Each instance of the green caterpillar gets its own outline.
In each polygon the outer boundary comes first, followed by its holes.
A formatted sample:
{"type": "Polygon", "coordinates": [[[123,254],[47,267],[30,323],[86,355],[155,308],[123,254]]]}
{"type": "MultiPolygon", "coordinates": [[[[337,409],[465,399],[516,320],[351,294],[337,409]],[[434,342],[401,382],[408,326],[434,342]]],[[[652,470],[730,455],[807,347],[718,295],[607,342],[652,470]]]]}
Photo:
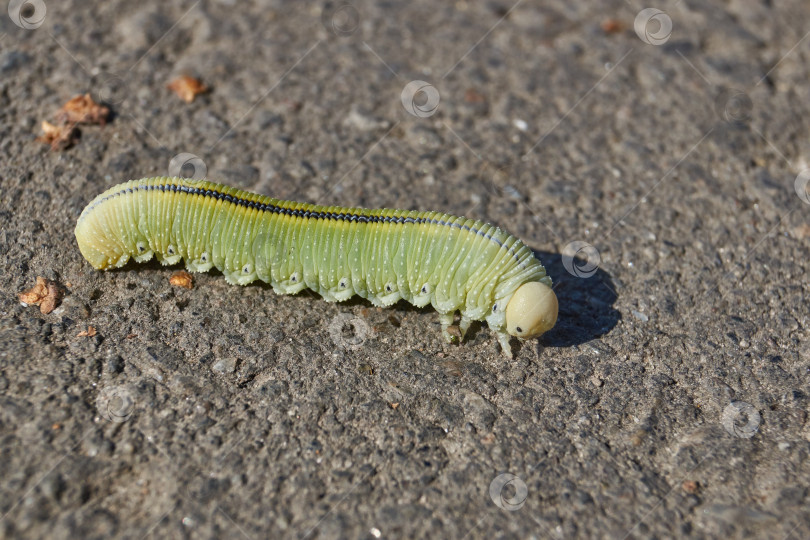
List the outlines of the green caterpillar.
{"type": "Polygon", "coordinates": [[[129,181],[111,188],[94,199],[79,216],[75,234],[82,255],[96,270],[122,266],[131,258],[143,263],[155,256],[164,266],[184,260],[189,271],[204,272],[216,266],[230,283],[245,285],[257,279],[270,283],[278,294],[294,294],[308,287],[330,301],[343,301],[356,294],[379,306],[389,306],[402,299],[420,307],[430,304],[439,312],[443,336],[453,342],[449,329],[458,310],[462,340],[472,320],[485,320],[495,332],[505,354],[511,358],[509,335],[525,339],[536,337],[554,326],[558,312],[557,298],[551,288],[551,280],[530,249],[515,237],[483,222],[434,212],[330,207],[278,200],[204,181],[161,177],[129,181]]]}

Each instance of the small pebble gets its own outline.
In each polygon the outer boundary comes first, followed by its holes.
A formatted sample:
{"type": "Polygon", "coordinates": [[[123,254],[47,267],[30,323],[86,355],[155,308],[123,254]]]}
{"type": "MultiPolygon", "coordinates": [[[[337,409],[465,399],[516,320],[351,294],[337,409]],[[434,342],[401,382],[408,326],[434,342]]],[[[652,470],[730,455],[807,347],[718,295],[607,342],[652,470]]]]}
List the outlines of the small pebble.
{"type": "Polygon", "coordinates": [[[236,363],[236,358],[223,358],[214,363],[212,370],[219,373],[226,374],[231,374],[235,371],[236,363]]]}
{"type": "Polygon", "coordinates": [[[638,311],[634,310],[631,311],[635,317],[643,322],[648,322],[648,317],[644,314],[638,311]]]}
{"type": "Polygon", "coordinates": [[[113,374],[118,374],[122,372],[124,368],[124,362],[122,358],[118,355],[112,355],[107,358],[106,365],[107,371],[113,374]]]}
{"type": "Polygon", "coordinates": [[[513,125],[518,129],[522,131],[527,131],[528,127],[528,125],[526,121],[521,119],[514,119],[513,121],[513,125]]]}

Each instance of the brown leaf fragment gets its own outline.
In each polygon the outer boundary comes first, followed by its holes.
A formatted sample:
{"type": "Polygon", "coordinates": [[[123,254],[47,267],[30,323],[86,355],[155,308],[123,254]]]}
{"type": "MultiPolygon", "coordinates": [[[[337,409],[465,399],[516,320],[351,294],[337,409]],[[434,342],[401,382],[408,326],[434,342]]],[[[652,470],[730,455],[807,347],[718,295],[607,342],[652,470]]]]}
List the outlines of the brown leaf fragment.
{"type": "Polygon", "coordinates": [[[183,100],[188,103],[192,103],[197,95],[207,92],[208,88],[197,79],[187,75],[183,75],[175,79],[168,84],[167,88],[173,91],[183,100]]]}
{"type": "Polygon", "coordinates": [[[810,237],[810,224],[802,224],[792,229],[791,233],[795,238],[800,239],[804,239],[810,237]]]}
{"type": "Polygon", "coordinates": [[[96,335],[97,333],[96,329],[92,326],[88,326],[87,330],[81,331],[78,335],[77,333],[77,337],[92,337],[96,335]]]}
{"type": "Polygon", "coordinates": [[[61,109],[57,112],[55,119],[58,124],[95,124],[103,126],[109,120],[111,112],[109,107],[96,103],[89,94],[75,96],[63,105],[61,109]]]}
{"type": "Polygon", "coordinates": [[[39,305],[42,314],[47,314],[52,312],[59,304],[61,300],[62,292],[58,285],[52,281],[37,275],[35,286],[28,290],[21,292],[18,296],[20,301],[28,305],[39,305]]]}
{"type": "Polygon", "coordinates": [[[30,305],[39,304],[47,293],[46,279],[38,275],[35,286],[28,290],[21,292],[18,296],[20,301],[30,305]]]}
{"type": "Polygon", "coordinates": [[[601,22],[601,27],[603,31],[607,34],[614,34],[622,32],[624,29],[624,25],[621,21],[612,18],[608,18],[601,22]]]}
{"type": "Polygon", "coordinates": [[[484,444],[491,444],[495,442],[496,438],[494,433],[487,433],[480,441],[484,444]]]}
{"type": "Polygon", "coordinates": [[[47,283],[47,294],[40,304],[40,309],[42,314],[47,314],[52,312],[60,303],[62,295],[62,291],[55,282],[49,281],[47,283]]]}
{"type": "Polygon", "coordinates": [[[690,494],[694,494],[698,491],[699,485],[696,481],[687,480],[682,483],[682,489],[686,492],[690,494]]]}
{"type": "Polygon", "coordinates": [[[80,134],[78,129],[73,125],[54,125],[47,121],[42,121],[41,126],[43,134],[35,140],[50,145],[52,151],[62,151],[68,149],[76,143],[80,134]]]}
{"type": "Polygon", "coordinates": [[[192,281],[192,275],[184,270],[178,270],[171,275],[169,280],[172,285],[188,289],[192,289],[193,286],[192,281]]]}
{"type": "Polygon", "coordinates": [[[464,98],[465,102],[478,104],[482,103],[486,103],[487,100],[485,95],[479,92],[473,88],[468,88],[465,92],[464,98]]]}

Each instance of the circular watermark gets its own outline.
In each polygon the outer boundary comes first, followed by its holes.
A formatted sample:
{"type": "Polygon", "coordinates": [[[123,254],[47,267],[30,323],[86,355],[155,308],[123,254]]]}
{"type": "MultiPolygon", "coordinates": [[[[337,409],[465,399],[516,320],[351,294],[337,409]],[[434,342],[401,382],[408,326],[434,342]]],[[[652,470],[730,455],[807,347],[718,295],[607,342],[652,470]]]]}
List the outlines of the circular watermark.
{"type": "Polygon", "coordinates": [[[720,92],[715,99],[715,110],[719,117],[726,123],[739,125],[747,123],[751,117],[751,111],[753,107],[753,103],[748,94],[740,90],[729,88],[722,88],[720,92]]]}
{"type": "Polygon", "coordinates": [[[751,404],[741,401],[732,401],[723,411],[721,415],[721,422],[725,429],[732,435],[743,438],[750,438],[754,436],[758,430],[761,421],[761,417],[759,413],[751,404]]]}
{"type": "Polygon", "coordinates": [[[576,277],[583,278],[588,278],[592,276],[596,273],[601,262],[601,258],[597,249],[589,243],[582,241],[573,241],[566,245],[562,252],[562,262],[568,273],[576,277]],[[577,258],[585,260],[582,264],[578,264],[577,258]]]}
{"type": "Polygon", "coordinates": [[[200,181],[205,179],[207,175],[207,167],[201,158],[191,153],[181,153],[174,156],[170,161],[168,169],[169,176],[182,178],[200,181]]]}
{"type": "Polygon", "coordinates": [[[111,422],[120,423],[124,422],[131,416],[134,411],[135,405],[135,400],[129,389],[119,386],[102,388],[97,399],[97,408],[101,416],[111,422]]]}
{"type": "Polygon", "coordinates": [[[128,95],[129,87],[129,83],[122,75],[111,72],[103,72],[94,77],[95,81],[92,89],[90,93],[96,103],[104,103],[110,105],[117,105],[123,102],[128,95]]]}
{"type": "Polygon", "coordinates": [[[8,7],[8,14],[13,23],[19,27],[25,29],[38,29],[44,22],[47,10],[44,0],[10,0],[8,7]]]}
{"type": "Polygon", "coordinates": [[[657,46],[665,44],[671,36],[673,27],[671,18],[662,10],[655,8],[645,8],[638,13],[634,21],[634,28],[637,35],[641,40],[648,44],[657,46]]]}
{"type": "Polygon", "coordinates": [[[481,182],[488,194],[496,197],[517,200],[525,200],[526,198],[518,189],[515,185],[514,177],[519,173],[512,169],[507,167],[502,167],[491,171],[482,171],[480,176],[481,182]]]}
{"type": "Polygon", "coordinates": [[[805,169],[798,174],[794,183],[794,187],[797,195],[805,204],[810,204],[810,169],[805,169]]]}
{"type": "Polygon", "coordinates": [[[403,106],[408,113],[419,118],[426,118],[431,116],[436,113],[440,102],[440,96],[438,90],[432,85],[424,81],[419,80],[415,80],[408,83],[403,89],[401,93],[401,101],[403,106]]]}
{"type": "Polygon", "coordinates": [[[523,507],[528,495],[528,490],[526,485],[520,478],[513,474],[509,473],[503,473],[494,478],[490,484],[489,489],[489,494],[493,502],[500,508],[511,512],[516,511],[523,507]]]}
{"type": "Polygon", "coordinates": [[[505,198],[517,200],[524,200],[524,197],[515,186],[509,183],[500,181],[499,179],[492,178],[488,178],[483,181],[484,186],[489,194],[501,198],[505,198]]]}
{"type": "Polygon", "coordinates": [[[338,347],[349,350],[361,347],[371,334],[371,329],[364,320],[345,313],[341,313],[332,320],[328,327],[328,331],[333,341],[338,347]]]}
{"type": "Polygon", "coordinates": [[[327,5],[323,10],[321,14],[321,21],[325,28],[339,37],[346,37],[354,34],[360,25],[360,16],[358,10],[351,4],[345,3],[334,5],[327,5]]]}

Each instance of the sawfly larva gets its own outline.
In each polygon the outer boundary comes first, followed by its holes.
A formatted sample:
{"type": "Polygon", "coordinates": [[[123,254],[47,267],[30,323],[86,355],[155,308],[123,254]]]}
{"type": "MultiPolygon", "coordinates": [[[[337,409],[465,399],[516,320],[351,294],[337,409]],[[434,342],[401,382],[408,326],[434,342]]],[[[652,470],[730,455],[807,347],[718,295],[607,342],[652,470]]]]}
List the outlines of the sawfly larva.
{"type": "Polygon", "coordinates": [[[551,288],[551,280],[531,250],[514,236],[484,222],[433,212],[332,207],[277,200],[214,183],[178,178],[159,177],[129,181],[111,188],[94,199],[80,215],[75,232],[81,253],[96,270],[122,266],[131,258],[143,263],[155,256],[164,266],[184,261],[191,272],[204,272],[215,266],[231,284],[245,285],[257,279],[268,282],[278,294],[294,294],[308,287],[328,301],[344,301],[357,294],[377,306],[389,306],[403,299],[418,307],[430,304],[439,312],[443,335],[449,342],[454,340],[449,330],[459,310],[461,339],[473,320],[485,320],[497,336],[504,353],[511,358],[509,335],[524,339],[537,337],[554,326],[558,312],[557,298],[551,288]]]}

